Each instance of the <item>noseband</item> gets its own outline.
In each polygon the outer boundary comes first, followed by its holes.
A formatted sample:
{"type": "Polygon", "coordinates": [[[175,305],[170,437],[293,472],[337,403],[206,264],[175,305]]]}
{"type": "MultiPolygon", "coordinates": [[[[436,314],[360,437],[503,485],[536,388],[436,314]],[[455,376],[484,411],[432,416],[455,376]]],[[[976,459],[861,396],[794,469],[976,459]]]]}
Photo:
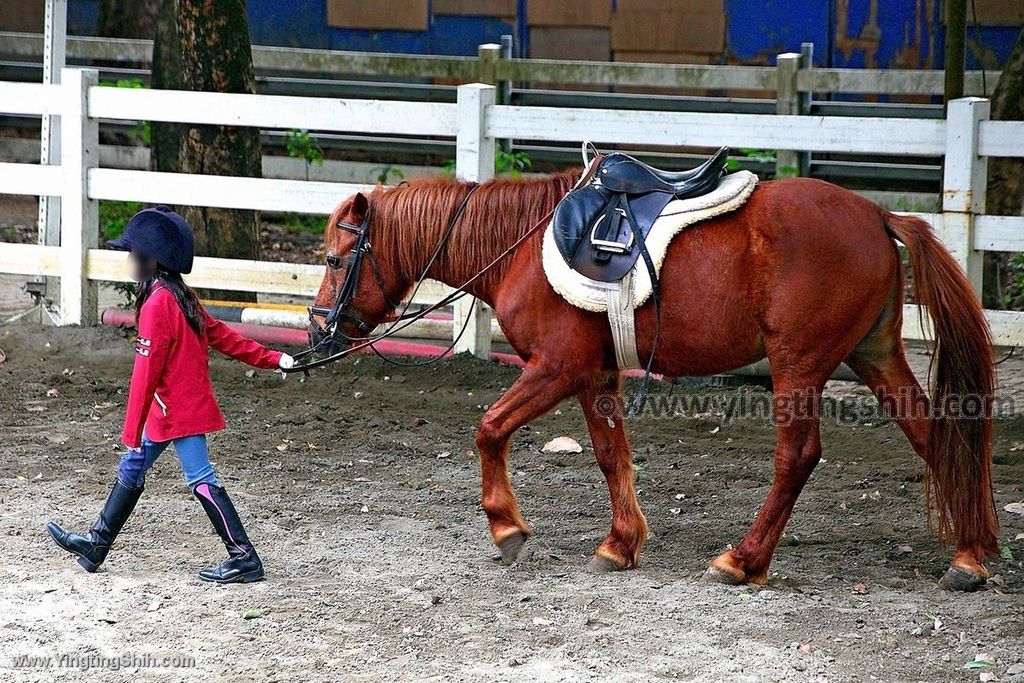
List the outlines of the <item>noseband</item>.
{"type": "MultiPolygon", "coordinates": [[[[379,275],[372,252],[369,237],[369,213],[358,226],[340,220],[336,227],[356,235],[357,239],[351,250],[344,281],[331,308],[314,306],[309,308],[309,319],[311,328],[322,338],[349,343],[361,338],[348,337],[341,329],[341,324],[352,323],[364,335],[370,332],[374,326],[365,322],[351,310],[352,302],[356,295],[360,279],[363,258],[368,254],[379,275]],[[317,316],[324,318],[323,326],[316,321],[317,316]]],[[[382,292],[384,293],[382,281],[378,281],[382,292]]]]}

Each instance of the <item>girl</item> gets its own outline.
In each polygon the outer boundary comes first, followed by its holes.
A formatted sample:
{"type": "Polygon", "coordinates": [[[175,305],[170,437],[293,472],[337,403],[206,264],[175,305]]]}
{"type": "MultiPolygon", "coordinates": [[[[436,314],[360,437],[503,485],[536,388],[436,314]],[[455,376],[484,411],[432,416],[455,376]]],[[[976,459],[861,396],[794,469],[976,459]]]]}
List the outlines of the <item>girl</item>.
{"type": "Polygon", "coordinates": [[[114,249],[129,250],[134,279],[139,283],[136,306],[138,333],[135,348],[136,353],[122,438],[127,449],[119,464],[118,475],[104,507],[92,529],[84,535],[68,532],[52,521],[46,529],[60,547],[78,556],[78,563],[90,573],[98,569],[142,493],[146,472],[172,442],[187,484],[201,504],[228,551],[229,559],[218,567],[199,572],[201,579],[221,583],[258,581],[264,577],[262,563],[245,532],[236,511],[210,463],[205,434],[225,428],[225,421],[214,396],[208,372],[208,346],[253,366],[266,369],[292,367],[293,358],[241,336],[205,312],[194,291],[181,280],[192,269],[194,241],[191,229],[182,217],[165,206],[140,211],[129,222],[121,238],[110,243],[114,249]]]}

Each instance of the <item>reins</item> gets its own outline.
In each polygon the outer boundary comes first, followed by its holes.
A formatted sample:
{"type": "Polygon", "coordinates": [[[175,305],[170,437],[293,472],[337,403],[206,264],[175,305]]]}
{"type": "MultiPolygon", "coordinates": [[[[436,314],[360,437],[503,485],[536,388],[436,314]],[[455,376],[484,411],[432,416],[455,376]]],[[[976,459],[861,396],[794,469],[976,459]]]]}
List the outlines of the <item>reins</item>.
{"type": "MultiPolygon", "coordinates": [[[[298,364],[282,371],[286,373],[303,372],[334,362],[368,347],[380,357],[397,365],[425,365],[443,358],[455,347],[467,328],[469,319],[464,322],[462,329],[451,344],[439,355],[423,363],[404,364],[386,358],[373,346],[378,342],[392,336],[433,312],[450,305],[468,294],[466,288],[478,280],[511,254],[550,220],[554,212],[554,208],[489,263],[440,301],[410,313],[409,308],[431,269],[450,238],[471,197],[480,186],[475,184],[453,215],[445,232],[420,276],[401,313],[390,319],[391,325],[380,334],[364,337],[350,337],[341,333],[346,341],[355,343],[326,357],[298,364]]],[[[368,253],[383,294],[383,283],[368,238],[372,211],[368,213],[361,226],[338,225],[360,236],[353,250],[354,255],[340,293],[331,309],[311,307],[310,316],[326,314],[323,330],[326,334],[317,342],[293,357],[300,360],[336,343],[340,332],[339,318],[347,315],[363,329],[367,325],[346,311],[354,296],[356,287],[348,284],[351,280],[358,284],[358,273],[352,276],[352,270],[361,270],[361,256],[368,253]]]]}

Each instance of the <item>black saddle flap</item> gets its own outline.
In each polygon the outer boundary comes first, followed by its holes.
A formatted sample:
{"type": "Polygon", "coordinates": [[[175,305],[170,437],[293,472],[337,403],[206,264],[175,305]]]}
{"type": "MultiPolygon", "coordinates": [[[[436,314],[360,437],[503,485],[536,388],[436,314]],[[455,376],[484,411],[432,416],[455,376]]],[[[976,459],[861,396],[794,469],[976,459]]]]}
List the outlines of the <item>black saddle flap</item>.
{"type": "Polygon", "coordinates": [[[553,234],[556,245],[565,261],[572,269],[593,280],[611,282],[621,280],[636,264],[652,226],[670,201],[707,194],[716,188],[724,172],[729,148],[723,147],[702,165],[688,171],[672,172],[656,169],[626,154],[616,153],[594,159],[591,174],[584,177],[585,184],[569,192],[556,207],[553,218],[553,234]]]}
{"type": "Polygon", "coordinates": [[[656,193],[631,197],[628,202],[629,216],[622,221],[618,234],[611,237],[624,244],[632,244],[632,248],[626,250],[622,253],[601,252],[602,260],[595,259],[595,249],[592,243],[595,224],[605,215],[606,208],[616,199],[616,194],[598,185],[588,184],[569,193],[557,206],[553,219],[553,235],[558,249],[569,266],[586,277],[597,281],[614,282],[622,279],[634,266],[640,255],[640,245],[665,207],[674,197],[668,194],[656,193]],[[637,222],[635,226],[630,218],[637,222]]]}

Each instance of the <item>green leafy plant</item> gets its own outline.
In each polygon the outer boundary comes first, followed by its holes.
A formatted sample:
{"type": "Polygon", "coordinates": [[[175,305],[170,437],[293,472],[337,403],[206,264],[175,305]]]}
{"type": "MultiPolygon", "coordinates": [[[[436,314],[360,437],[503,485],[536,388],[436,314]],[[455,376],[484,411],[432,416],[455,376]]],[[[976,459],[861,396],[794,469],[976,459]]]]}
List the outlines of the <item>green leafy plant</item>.
{"type": "Polygon", "coordinates": [[[307,234],[323,234],[327,218],[325,215],[289,213],[283,215],[282,224],[287,228],[289,232],[307,234]]]}
{"type": "MultiPolygon", "coordinates": [[[[508,175],[514,178],[520,178],[523,173],[532,169],[532,160],[528,153],[523,151],[513,152],[506,152],[500,149],[496,151],[495,160],[495,173],[498,175],[508,175]]],[[[442,171],[448,175],[455,175],[456,169],[456,164],[455,160],[448,160],[442,167],[442,171]]]]}
{"type": "Polygon", "coordinates": [[[99,221],[101,237],[105,240],[112,240],[121,236],[130,218],[140,211],[143,207],[142,203],[133,201],[121,201],[99,200],[99,221]]]}
{"type": "Polygon", "coordinates": [[[523,172],[529,171],[532,167],[532,160],[528,154],[524,151],[512,152],[506,152],[499,149],[496,154],[495,161],[495,170],[497,174],[507,174],[514,178],[520,178],[523,172]]]}
{"type": "Polygon", "coordinates": [[[325,157],[323,150],[307,130],[292,129],[286,133],[286,149],[290,157],[305,160],[306,180],[309,180],[309,172],[311,164],[323,165],[325,157]]]}
{"type": "Polygon", "coordinates": [[[737,156],[730,156],[727,162],[727,167],[729,171],[735,171],[740,169],[741,165],[739,157],[744,157],[749,160],[760,163],[770,164],[775,161],[775,152],[772,150],[764,150],[749,148],[741,148],[736,150],[737,156]]]}
{"type": "Polygon", "coordinates": [[[377,182],[384,184],[389,184],[391,176],[394,176],[396,180],[400,182],[406,178],[404,171],[392,165],[387,165],[382,167],[376,178],[377,182]]]}

